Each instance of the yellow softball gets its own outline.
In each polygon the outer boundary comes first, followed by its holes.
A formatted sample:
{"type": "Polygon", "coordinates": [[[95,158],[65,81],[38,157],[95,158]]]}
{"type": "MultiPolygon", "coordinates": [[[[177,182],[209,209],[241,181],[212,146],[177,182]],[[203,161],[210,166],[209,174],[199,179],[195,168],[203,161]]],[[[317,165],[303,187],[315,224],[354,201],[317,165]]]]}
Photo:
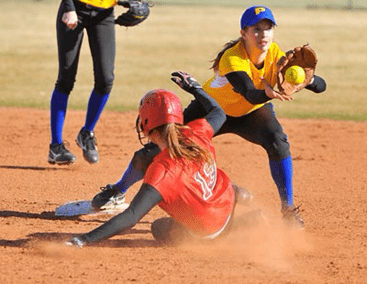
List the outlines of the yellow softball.
{"type": "Polygon", "coordinates": [[[305,72],[303,68],[299,66],[295,65],[288,68],[285,73],[285,80],[289,83],[295,85],[297,85],[303,83],[305,79],[305,72]]]}

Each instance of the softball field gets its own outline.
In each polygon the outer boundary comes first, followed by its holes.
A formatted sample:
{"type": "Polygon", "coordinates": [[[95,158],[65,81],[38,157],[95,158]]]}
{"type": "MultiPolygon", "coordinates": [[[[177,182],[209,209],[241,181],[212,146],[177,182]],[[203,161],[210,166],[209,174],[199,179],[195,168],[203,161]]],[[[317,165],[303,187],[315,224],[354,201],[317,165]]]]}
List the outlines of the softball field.
{"type": "MultiPolygon", "coordinates": [[[[299,205],[306,223],[305,231],[290,231],[282,227],[277,191],[271,179],[264,150],[232,135],[225,135],[214,139],[218,157],[218,165],[225,170],[235,182],[251,190],[256,197],[250,207],[237,207],[239,215],[252,210],[262,209],[267,219],[254,224],[246,224],[221,241],[212,245],[188,244],[181,247],[157,247],[150,232],[150,223],[165,213],[156,208],[125,234],[117,236],[96,246],[80,249],[65,247],[62,243],[73,234],[89,231],[104,222],[109,216],[93,216],[70,219],[55,218],[53,211],[56,206],[67,201],[90,198],[99,191],[99,187],[118,180],[132,155],[133,151],[140,147],[134,130],[135,112],[121,112],[108,111],[103,114],[96,131],[100,153],[100,163],[92,166],[84,161],[80,150],[73,141],[84,118],[84,112],[69,110],[64,137],[70,141],[70,148],[77,156],[77,164],[67,167],[50,166],[47,162],[49,133],[48,128],[48,111],[44,110],[13,108],[0,108],[0,178],[1,182],[0,213],[0,269],[0,283],[186,283],[365,283],[367,270],[367,206],[366,145],[367,122],[348,122],[312,119],[308,120],[280,119],[290,138],[294,160],[295,203],[299,205]]],[[[138,188],[138,183],[127,193],[127,201],[131,200],[138,188]]]]}
{"type": "MultiPolygon", "coordinates": [[[[105,184],[116,182],[121,176],[134,151],[140,147],[135,130],[136,106],[141,95],[152,88],[163,87],[178,92],[185,104],[191,99],[169,80],[170,72],[179,69],[192,73],[202,82],[210,75],[210,61],[224,43],[238,36],[237,19],[243,10],[238,7],[218,8],[156,6],[147,22],[135,29],[117,29],[118,44],[114,92],[95,130],[100,152],[100,162],[94,166],[85,162],[74,140],[85,119],[85,108],[92,84],[91,61],[85,38],[76,86],[72,94],[64,128],[64,138],[70,142],[70,149],[78,158],[73,166],[52,166],[47,163],[48,147],[50,138],[48,103],[57,73],[55,26],[57,3],[26,1],[21,5],[8,1],[2,5],[3,16],[0,20],[0,166],[0,283],[63,283],[149,283],[156,284],[185,283],[205,284],[240,283],[329,283],[366,283],[367,267],[367,142],[367,102],[365,77],[367,66],[365,15],[364,11],[274,10],[279,20],[275,39],[285,49],[311,41],[320,58],[317,71],[329,84],[325,94],[317,96],[303,92],[297,94],[295,102],[277,103],[275,108],[289,138],[294,164],[294,182],[295,204],[299,206],[307,227],[303,231],[291,230],[282,225],[277,190],[271,179],[266,153],[260,148],[233,135],[224,135],[214,139],[220,168],[226,171],[234,182],[249,189],[255,196],[251,206],[237,206],[236,219],[253,210],[262,209],[266,218],[255,222],[248,220],[224,239],[209,245],[191,243],[176,247],[158,247],[149,231],[151,222],[165,214],[157,207],[129,231],[98,244],[80,249],[67,247],[62,243],[73,235],[91,230],[112,216],[107,215],[87,216],[76,218],[56,218],[53,211],[59,205],[67,201],[92,198],[105,184]],[[292,23],[296,20],[304,24],[308,20],[312,27],[298,32],[292,23]]],[[[139,187],[139,182],[127,192],[127,201],[131,200],[139,187]]]]}

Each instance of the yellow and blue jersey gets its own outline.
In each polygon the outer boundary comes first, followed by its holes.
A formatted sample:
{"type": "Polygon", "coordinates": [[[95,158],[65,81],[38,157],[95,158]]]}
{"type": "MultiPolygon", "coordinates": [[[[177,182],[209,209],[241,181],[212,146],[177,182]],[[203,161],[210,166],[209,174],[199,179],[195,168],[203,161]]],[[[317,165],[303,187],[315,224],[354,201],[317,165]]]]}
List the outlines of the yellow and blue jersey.
{"type": "Polygon", "coordinates": [[[117,0],[79,0],[79,1],[92,6],[99,8],[107,9],[112,7],[116,5],[117,4],[117,0]]]}
{"type": "Polygon", "coordinates": [[[242,41],[239,41],[237,44],[225,51],[219,62],[218,70],[215,75],[206,82],[203,86],[204,90],[218,102],[228,116],[238,117],[245,115],[263,106],[265,104],[258,104],[254,105],[247,101],[241,94],[234,91],[232,86],[226,78],[225,75],[233,72],[242,71],[246,72],[251,79],[256,89],[264,90],[264,85],[261,79],[262,76],[273,88],[275,86],[277,81],[276,76],[277,66],[277,62],[284,54],[276,43],[271,44],[266,55],[263,68],[257,69],[250,60],[242,41]]]}

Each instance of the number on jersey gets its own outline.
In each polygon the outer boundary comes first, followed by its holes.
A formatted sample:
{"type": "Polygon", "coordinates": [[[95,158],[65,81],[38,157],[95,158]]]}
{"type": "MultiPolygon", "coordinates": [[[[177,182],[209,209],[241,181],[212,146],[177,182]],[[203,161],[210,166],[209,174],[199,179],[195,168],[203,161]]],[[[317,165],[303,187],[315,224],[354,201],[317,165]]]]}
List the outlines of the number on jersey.
{"type": "Polygon", "coordinates": [[[203,192],[203,199],[206,200],[210,198],[213,194],[213,190],[216,184],[217,177],[217,173],[216,164],[214,163],[211,164],[205,163],[203,169],[204,176],[202,176],[200,172],[196,172],[194,177],[195,179],[200,185],[203,192]]]}

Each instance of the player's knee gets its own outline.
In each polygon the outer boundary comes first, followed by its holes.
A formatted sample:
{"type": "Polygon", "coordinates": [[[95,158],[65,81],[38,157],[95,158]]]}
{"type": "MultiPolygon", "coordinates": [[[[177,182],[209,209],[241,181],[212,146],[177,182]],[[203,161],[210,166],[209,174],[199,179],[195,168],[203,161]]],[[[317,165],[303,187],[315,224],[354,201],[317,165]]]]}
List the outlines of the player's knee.
{"type": "Polygon", "coordinates": [[[111,92],[113,85],[114,80],[114,76],[113,75],[109,75],[111,76],[105,78],[102,80],[100,80],[96,81],[94,88],[94,89],[96,93],[101,95],[108,94],[111,92]]]}
{"type": "Polygon", "coordinates": [[[142,148],[135,152],[131,162],[132,162],[133,167],[137,170],[142,171],[144,174],[151,163],[153,159],[160,151],[159,147],[155,144],[151,144],[147,146],[143,148],[142,148]]]}
{"type": "Polygon", "coordinates": [[[59,79],[56,84],[56,87],[58,91],[64,94],[70,94],[74,86],[75,81],[67,81],[61,80],[59,79]]]}
{"type": "Polygon", "coordinates": [[[147,166],[144,156],[143,152],[142,154],[142,149],[139,150],[135,152],[131,161],[132,165],[136,170],[143,171],[145,172],[147,168],[148,164],[147,166]]]}
{"type": "Polygon", "coordinates": [[[287,135],[282,132],[277,132],[279,133],[274,133],[271,138],[267,139],[267,142],[263,145],[267,152],[270,160],[281,160],[289,156],[290,156],[290,146],[287,137],[287,135]]]}
{"type": "Polygon", "coordinates": [[[180,244],[185,240],[186,232],[183,226],[178,223],[173,219],[168,217],[164,217],[156,220],[152,223],[151,227],[151,231],[153,236],[158,243],[162,245],[178,245],[180,244]]]}
{"type": "Polygon", "coordinates": [[[105,94],[110,94],[112,89],[112,84],[109,86],[95,86],[94,88],[94,92],[95,90],[96,94],[98,94],[102,96],[107,95],[105,94]]]}
{"type": "Polygon", "coordinates": [[[172,219],[170,218],[161,218],[154,221],[151,226],[151,231],[153,236],[157,242],[162,244],[167,242],[167,241],[169,238],[169,232],[172,226],[172,219]]]}

